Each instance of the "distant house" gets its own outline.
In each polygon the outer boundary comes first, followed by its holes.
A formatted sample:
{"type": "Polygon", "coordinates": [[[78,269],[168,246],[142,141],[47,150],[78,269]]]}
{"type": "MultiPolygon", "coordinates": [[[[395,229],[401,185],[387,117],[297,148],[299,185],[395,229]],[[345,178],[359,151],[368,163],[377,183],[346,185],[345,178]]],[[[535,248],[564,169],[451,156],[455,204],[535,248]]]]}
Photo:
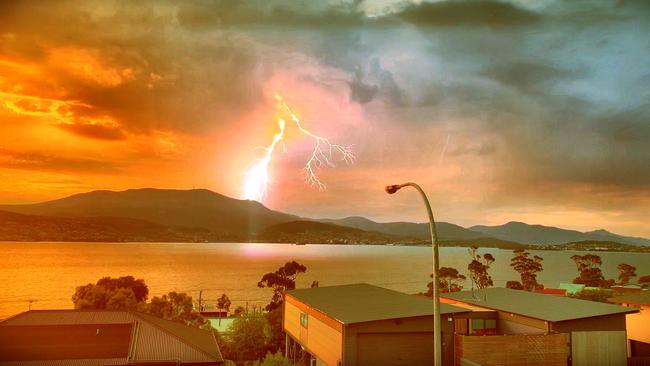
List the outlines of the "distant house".
{"type": "Polygon", "coordinates": [[[125,311],[67,310],[32,310],[17,315],[0,322],[0,365],[42,366],[55,365],[131,365],[135,366],[154,365],[222,365],[224,361],[214,336],[211,332],[141,313],[125,311]]]}
{"type": "MultiPolygon", "coordinates": [[[[513,344],[515,338],[503,338],[503,343],[499,343],[496,338],[489,337],[481,339],[470,337],[474,334],[495,334],[501,336],[520,336],[516,342],[521,344],[520,351],[512,350],[513,354],[504,351],[503,358],[511,358],[522,354],[522,350],[528,350],[529,354],[521,358],[530,365],[532,359],[545,355],[550,358],[533,364],[548,364],[567,365],[566,361],[559,357],[568,343],[572,365],[625,365],[627,356],[626,347],[626,314],[637,313],[638,309],[559,296],[502,288],[486,288],[488,289],[441,294],[441,301],[446,303],[476,311],[492,312],[486,319],[494,319],[490,324],[489,333],[484,330],[480,333],[474,332],[475,326],[482,330],[487,324],[469,318],[466,324],[456,324],[456,329],[468,329],[465,333],[457,332],[457,356],[479,363],[499,364],[494,358],[501,357],[499,351],[513,344]],[[488,354],[479,349],[490,341],[494,351],[488,354]],[[527,340],[533,335],[541,335],[533,341],[527,340]],[[538,342],[551,342],[544,345],[538,342]],[[555,351],[549,349],[556,346],[555,351]]],[[[457,323],[463,323],[463,319],[456,319],[457,323]]]]}
{"type": "MultiPolygon", "coordinates": [[[[433,304],[431,299],[423,297],[404,294],[399,292],[366,284],[349,285],[292,290],[285,295],[283,324],[287,337],[287,353],[292,360],[305,362],[306,355],[308,364],[334,366],[431,365],[433,361],[433,304]]],[[[454,315],[469,314],[469,310],[441,303],[442,353],[443,365],[454,365],[454,315]]]]}
{"type": "Polygon", "coordinates": [[[629,356],[634,357],[650,357],[650,291],[645,291],[641,292],[636,292],[618,295],[608,300],[611,302],[625,306],[638,308],[641,310],[637,313],[633,313],[626,316],[627,332],[629,356]]]}

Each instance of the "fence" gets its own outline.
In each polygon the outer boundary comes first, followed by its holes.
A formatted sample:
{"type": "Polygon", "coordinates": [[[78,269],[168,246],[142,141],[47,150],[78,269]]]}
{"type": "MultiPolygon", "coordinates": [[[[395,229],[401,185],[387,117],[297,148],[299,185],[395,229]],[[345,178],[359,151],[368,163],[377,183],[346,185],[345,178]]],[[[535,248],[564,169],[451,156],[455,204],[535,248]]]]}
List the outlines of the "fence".
{"type": "Polygon", "coordinates": [[[569,334],[559,333],[544,335],[509,335],[475,336],[456,335],[455,344],[455,366],[461,366],[461,358],[480,365],[529,366],[545,365],[552,366],[566,366],[570,355],[569,334]]]}

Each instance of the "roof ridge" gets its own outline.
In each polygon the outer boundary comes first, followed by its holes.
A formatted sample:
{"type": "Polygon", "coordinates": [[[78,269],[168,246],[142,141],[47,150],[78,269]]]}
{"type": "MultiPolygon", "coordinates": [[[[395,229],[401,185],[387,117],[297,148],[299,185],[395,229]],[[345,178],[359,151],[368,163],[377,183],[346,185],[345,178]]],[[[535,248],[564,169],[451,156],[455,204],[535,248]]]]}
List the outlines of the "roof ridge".
{"type": "MultiPolygon", "coordinates": [[[[176,325],[191,327],[191,326],[184,324],[179,323],[171,320],[160,318],[153,315],[140,312],[133,310],[129,310],[128,312],[148,323],[182,341],[186,344],[208,357],[213,358],[215,356],[210,354],[206,351],[202,349],[192,342],[187,340],[175,333],[154,322],[149,321],[146,317],[152,317],[158,320],[164,321],[176,325]]],[[[223,355],[222,355],[215,337],[211,330],[204,330],[196,327],[192,327],[200,331],[204,331],[209,333],[214,341],[220,358],[223,360],[223,355]]]]}

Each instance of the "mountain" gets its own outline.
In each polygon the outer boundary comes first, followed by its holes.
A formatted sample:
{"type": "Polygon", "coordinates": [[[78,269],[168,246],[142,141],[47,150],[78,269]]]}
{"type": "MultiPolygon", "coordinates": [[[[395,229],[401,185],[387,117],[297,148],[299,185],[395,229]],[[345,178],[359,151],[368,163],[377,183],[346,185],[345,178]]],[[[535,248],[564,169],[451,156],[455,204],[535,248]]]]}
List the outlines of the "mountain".
{"type": "Polygon", "coordinates": [[[273,242],[292,242],[301,244],[310,243],[356,244],[377,244],[398,243],[413,242],[418,241],[411,238],[407,238],[373,231],[369,231],[332,224],[313,221],[294,221],[273,225],[269,227],[260,233],[260,239],[273,242]]]}
{"type": "Polygon", "coordinates": [[[605,230],[601,229],[584,233],[589,237],[589,240],[600,241],[610,241],[622,243],[626,244],[639,245],[650,246],[650,239],[647,239],[639,237],[624,236],[612,233],[605,230]]]}
{"type": "Polygon", "coordinates": [[[540,225],[532,225],[520,222],[511,221],[503,225],[495,226],[487,226],[479,225],[468,228],[473,231],[482,233],[489,236],[505,240],[534,245],[541,245],[571,243],[587,241],[615,241],[623,244],[638,245],[650,245],[650,240],[642,238],[623,236],[611,233],[604,230],[599,230],[588,232],[583,232],[540,225]]]}
{"type": "MultiPolygon", "coordinates": [[[[178,190],[145,188],[122,191],[94,191],[36,204],[14,205],[0,205],[0,240],[49,241],[176,241],[180,242],[227,241],[236,242],[259,241],[369,243],[398,243],[425,244],[429,242],[429,226],[425,223],[392,222],[380,223],[358,216],[335,219],[311,220],[272,210],[255,201],[234,199],[205,189],[189,190],[178,190]]],[[[650,246],[650,239],[618,235],[604,230],[586,232],[515,222],[497,226],[475,226],[467,228],[444,222],[437,222],[438,237],[442,245],[499,247],[514,248],[521,244],[532,245],[550,245],[591,241],[650,246]]]]}
{"type": "Polygon", "coordinates": [[[242,235],[255,233],[268,226],[298,219],[298,217],[271,210],[256,201],[234,199],[205,189],[187,190],[176,190],[144,188],[146,189],[132,189],[120,192],[110,191],[96,191],[79,194],[56,200],[36,204],[20,205],[0,205],[0,210],[32,215],[62,217],[117,217],[143,220],[151,223],[166,226],[204,228],[215,232],[242,235]]]}
{"type": "Polygon", "coordinates": [[[77,241],[92,242],[128,242],[147,241],[170,242],[189,242],[196,241],[228,239],[227,237],[220,237],[204,229],[177,228],[167,227],[141,220],[115,217],[60,217],[28,215],[4,211],[0,211],[0,239],[7,241],[68,241],[73,242],[77,241]]]}
{"type": "MultiPolygon", "coordinates": [[[[430,240],[429,223],[390,222],[386,223],[378,223],[363,217],[355,216],[339,219],[320,219],[318,221],[365,230],[400,236],[418,238],[416,239],[430,240]]],[[[437,233],[440,240],[459,240],[474,239],[487,236],[482,233],[466,229],[460,226],[454,224],[443,222],[436,222],[437,233]]]]}

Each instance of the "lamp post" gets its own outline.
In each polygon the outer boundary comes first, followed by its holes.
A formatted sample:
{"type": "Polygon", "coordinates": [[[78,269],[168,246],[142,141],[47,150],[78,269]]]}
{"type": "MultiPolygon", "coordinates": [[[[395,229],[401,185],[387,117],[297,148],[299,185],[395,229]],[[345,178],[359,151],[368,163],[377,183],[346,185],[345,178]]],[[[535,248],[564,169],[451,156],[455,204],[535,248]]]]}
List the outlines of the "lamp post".
{"type": "Polygon", "coordinates": [[[410,186],[416,189],[420,194],[425,204],[429,220],[431,241],[433,254],[433,267],[432,282],[434,322],[433,332],[434,336],[434,366],[442,366],[441,346],[440,304],[438,275],[439,261],[437,235],[435,223],[433,215],[429,201],[425,193],[418,184],[411,182],[401,184],[395,185],[388,185],[385,189],[388,194],[393,194],[403,187],[410,186]]]}

